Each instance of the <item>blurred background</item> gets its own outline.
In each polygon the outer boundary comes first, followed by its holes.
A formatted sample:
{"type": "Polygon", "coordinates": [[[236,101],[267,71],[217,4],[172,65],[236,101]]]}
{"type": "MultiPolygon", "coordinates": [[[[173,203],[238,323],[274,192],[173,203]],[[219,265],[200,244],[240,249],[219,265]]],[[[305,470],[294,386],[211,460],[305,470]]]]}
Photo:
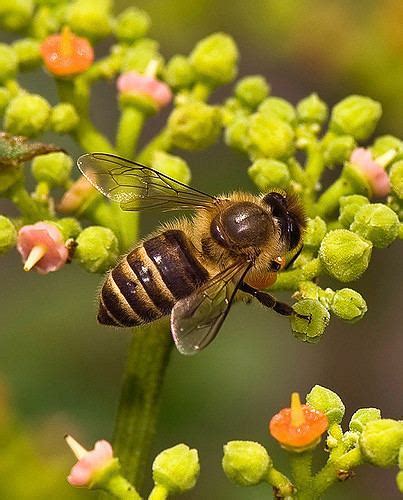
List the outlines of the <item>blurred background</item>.
{"type": "MultiPolygon", "coordinates": [[[[381,408],[384,417],[401,418],[403,413],[402,382],[402,245],[395,242],[390,249],[375,250],[368,273],[354,287],[366,298],[369,310],[364,319],[354,326],[333,319],[322,341],[316,345],[302,344],[292,336],[288,321],[256,305],[235,305],[214,345],[191,360],[173,351],[163,391],[163,401],[154,453],[182,441],[199,450],[202,472],[196,489],[183,498],[232,500],[269,498],[268,488],[237,488],[226,479],[221,469],[222,445],[233,439],[257,440],[267,447],[280,466],[284,464],[278,447],[267,434],[267,422],[276,411],[288,404],[292,390],[304,395],[317,383],[338,392],[347,406],[346,423],[356,408],[370,406],[381,408]]],[[[95,498],[95,494],[71,489],[63,480],[74,460],[63,443],[64,432],[73,434],[89,447],[96,439],[110,438],[130,333],[111,330],[96,325],[96,291],[101,279],[72,265],[46,277],[23,272],[19,257],[15,251],[0,259],[0,374],[0,428],[6,424],[15,432],[15,464],[0,463],[0,498],[7,500],[41,497],[16,489],[24,473],[23,461],[37,446],[44,461],[38,460],[36,472],[47,471],[47,457],[52,456],[60,478],[58,498],[95,498]]],[[[402,90],[403,84],[403,3],[399,0],[372,1],[266,0],[221,2],[209,0],[144,0],[136,4],[149,12],[153,21],[152,36],[161,42],[161,51],[167,58],[176,53],[187,54],[200,38],[219,30],[232,34],[241,52],[240,75],[262,73],[271,83],[272,93],[295,102],[315,90],[330,105],[350,93],[366,94],[382,102],[384,114],[377,132],[403,136],[402,90]]],[[[214,193],[239,188],[254,190],[246,172],[247,158],[220,145],[206,152],[184,155],[192,167],[194,186],[214,193]]],[[[351,484],[335,486],[325,497],[331,499],[360,499],[399,498],[394,478],[396,472],[363,466],[351,484]]],[[[96,86],[93,120],[111,136],[117,115],[113,84],[96,86]]],[[[42,71],[23,82],[31,89],[55,97],[53,87],[42,71]]],[[[158,223],[158,213],[143,219],[144,234],[158,223]]],[[[150,135],[161,126],[162,118],[154,118],[145,132],[150,135]]],[[[73,156],[81,152],[67,139],[64,145],[73,156]]],[[[117,0],[117,12],[133,2],[117,0]]],[[[10,446],[0,429],[0,446],[10,446]]]]}

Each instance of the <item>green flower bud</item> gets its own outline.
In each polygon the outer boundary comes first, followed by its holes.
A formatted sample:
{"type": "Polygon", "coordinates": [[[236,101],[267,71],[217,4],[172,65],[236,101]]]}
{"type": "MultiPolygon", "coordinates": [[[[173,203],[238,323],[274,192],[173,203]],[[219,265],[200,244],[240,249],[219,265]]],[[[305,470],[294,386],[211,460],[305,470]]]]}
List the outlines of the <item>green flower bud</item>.
{"type": "Polygon", "coordinates": [[[0,114],[3,114],[11,99],[11,95],[10,91],[6,88],[4,87],[0,87],[0,114]]]}
{"type": "Polygon", "coordinates": [[[234,97],[230,97],[225,101],[224,105],[221,109],[223,117],[223,122],[225,126],[229,126],[238,118],[246,118],[251,114],[251,110],[238,99],[234,97]]]}
{"type": "Polygon", "coordinates": [[[0,214],[0,256],[15,246],[17,238],[17,232],[15,227],[11,220],[4,216],[0,214]]]}
{"type": "Polygon", "coordinates": [[[168,126],[173,144],[177,147],[188,150],[194,150],[206,148],[216,142],[220,133],[221,127],[221,120],[220,113],[218,109],[201,102],[196,101],[184,104],[176,108],[171,114],[168,121],[168,126]]]}
{"type": "Polygon", "coordinates": [[[258,108],[258,112],[269,117],[274,117],[284,121],[290,124],[294,124],[296,120],[296,113],[294,108],[289,102],[284,99],[276,97],[269,97],[262,102],[258,108]]]}
{"type": "Polygon", "coordinates": [[[171,155],[165,152],[161,151],[157,151],[153,156],[152,167],[162,173],[185,184],[189,184],[191,179],[191,172],[189,167],[185,160],[177,156],[171,155]]]}
{"type": "Polygon", "coordinates": [[[351,95],[341,101],[333,108],[330,121],[329,129],[338,134],[345,134],[352,135],[357,141],[363,141],[369,138],[372,134],[382,114],[382,109],[380,103],[369,98],[357,95],[351,95]]]}
{"type": "Polygon", "coordinates": [[[18,62],[17,55],[13,48],[6,44],[0,43],[0,81],[1,83],[5,82],[10,79],[14,78],[17,72],[18,66],[18,62]]]}
{"type": "Polygon", "coordinates": [[[157,41],[146,38],[135,41],[125,52],[121,65],[121,71],[125,72],[133,70],[143,73],[146,69],[151,60],[156,60],[161,65],[163,61],[162,57],[159,53],[159,45],[157,41]]]}
{"type": "Polygon", "coordinates": [[[322,142],[322,148],[324,159],[326,164],[331,166],[336,165],[342,164],[350,158],[352,152],[356,145],[355,141],[353,137],[349,135],[339,135],[328,133],[324,138],[322,142]]]}
{"type": "Polygon", "coordinates": [[[357,432],[350,431],[346,431],[342,437],[342,441],[346,450],[347,451],[357,447],[359,442],[359,438],[360,434],[357,432]]]}
{"type": "Polygon", "coordinates": [[[111,18],[109,12],[109,0],[99,0],[96,2],[89,0],[76,0],[68,4],[68,9],[66,13],[66,19],[68,24],[74,33],[78,34],[93,40],[99,39],[108,36],[111,32],[111,18]]]}
{"type": "Polygon", "coordinates": [[[74,106],[69,103],[60,103],[53,107],[51,111],[50,122],[50,126],[52,130],[59,134],[68,133],[72,131],[76,128],[78,124],[80,119],[78,115],[74,106]]]}
{"type": "Polygon", "coordinates": [[[251,486],[256,485],[265,479],[268,471],[272,466],[272,461],[264,447],[257,442],[247,441],[230,441],[224,447],[224,454],[222,464],[225,473],[228,478],[240,486],[251,486]]]}
{"type": "Polygon", "coordinates": [[[196,76],[188,58],[184,56],[180,55],[174,55],[169,61],[166,66],[164,70],[164,78],[168,85],[174,89],[181,89],[190,87],[195,81],[196,76]]]}
{"type": "Polygon", "coordinates": [[[21,167],[17,167],[13,165],[5,166],[0,165],[0,194],[7,192],[9,188],[13,186],[17,181],[21,179],[22,171],[21,167]]]}
{"type": "Polygon", "coordinates": [[[349,425],[350,430],[355,432],[361,433],[368,422],[381,419],[381,411],[376,408],[361,408],[354,413],[351,418],[349,425]]]}
{"type": "Polygon", "coordinates": [[[26,39],[21,39],[14,42],[13,46],[20,68],[25,69],[31,69],[41,65],[42,61],[40,50],[40,42],[32,38],[24,38],[26,39]]]}
{"type": "Polygon", "coordinates": [[[371,148],[372,153],[375,158],[384,154],[392,149],[399,151],[403,151],[403,142],[399,139],[391,135],[384,135],[379,137],[375,140],[373,145],[371,148]]]}
{"type": "Polygon", "coordinates": [[[82,231],[81,226],[77,219],[70,217],[59,219],[56,223],[56,225],[63,235],[63,238],[65,241],[70,238],[77,238],[82,231]]]}
{"type": "Polygon", "coordinates": [[[340,281],[345,282],[352,281],[359,278],[368,267],[372,249],[372,243],[363,239],[357,234],[345,229],[338,229],[329,232],[322,241],[319,251],[319,257],[322,264],[329,274],[340,281]]]}
{"type": "Polygon", "coordinates": [[[242,116],[238,116],[232,121],[225,130],[224,138],[225,142],[228,146],[239,150],[245,152],[247,151],[250,144],[248,133],[249,127],[249,121],[248,117],[242,116]]]}
{"type": "Polygon", "coordinates": [[[327,119],[328,113],[328,108],[325,102],[320,99],[316,93],[312,93],[312,94],[298,102],[297,107],[296,106],[298,119],[301,122],[313,123],[317,123],[322,124],[327,119]]]}
{"type": "Polygon", "coordinates": [[[0,5],[0,26],[6,30],[17,31],[26,27],[30,22],[33,12],[34,6],[32,0],[1,0],[0,5]]]}
{"type": "Polygon", "coordinates": [[[28,137],[32,137],[39,134],[44,131],[48,124],[51,108],[49,104],[44,98],[39,95],[33,94],[24,94],[15,97],[11,100],[6,110],[4,120],[4,126],[7,131],[16,135],[24,135],[28,137]]]}
{"type": "Polygon", "coordinates": [[[77,238],[77,247],[74,256],[78,261],[87,271],[95,273],[102,273],[109,269],[116,261],[119,254],[119,246],[117,238],[110,228],[99,226],[90,226],[82,231],[77,238]]]}
{"type": "Polygon", "coordinates": [[[317,300],[307,298],[300,300],[293,305],[294,311],[299,314],[310,317],[310,319],[301,318],[296,315],[291,316],[291,327],[295,337],[305,342],[314,343],[318,342],[325,331],[330,319],[330,315],[326,308],[317,300]]]}
{"type": "Polygon", "coordinates": [[[249,133],[250,145],[249,149],[252,156],[257,157],[263,156],[278,159],[283,159],[288,157],[294,152],[294,133],[292,128],[288,123],[273,116],[268,116],[262,113],[256,113],[250,117],[249,133]]]}
{"type": "Polygon", "coordinates": [[[72,168],[73,162],[70,156],[62,152],[56,152],[44,155],[40,155],[35,157],[32,162],[32,174],[37,182],[46,182],[50,187],[61,186],[65,185],[70,176],[72,168]]]}
{"type": "Polygon", "coordinates": [[[403,422],[390,419],[370,420],[363,428],[360,438],[360,446],[365,460],[374,465],[381,467],[386,467],[396,465],[398,461],[399,452],[400,448],[403,444],[403,422]]]}
{"type": "Polygon", "coordinates": [[[403,493],[403,471],[399,471],[396,477],[396,483],[399,490],[399,492],[403,493]]]}
{"type": "Polygon", "coordinates": [[[349,228],[357,212],[364,206],[370,204],[369,200],[365,196],[359,195],[350,195],[348,196],[344,196],[340,198],[340,214],[338,220],[344,227],[349,228]]]}
{"type": "Polygon", "coordinates": [[[30,27],[30,31],[35,38],[42,40],[52,33],[56,33],[61,27],[61,21],[57,15],[57,11],[52,10],[46,7],[37,9],[31,23],[30,27]]]}
{"type": "Polygon", "coordinates": [[[326,388],[319,385],[315,385],[306,397],[306,402],[315,409],[327,415],[330,427],[333,424],[340,424],[343,418],[345,411],[345,406],[339,396],[334,392],[326,388]]]}
{"type": "Polygon", "coordinates": [[[399,219],[395,212],[390,208],[380,203],[366,205],[359,209],[354,218],[353,222],[350,227],[351,230],[358,234],[363,238],[371,241],[376,248],[384,248],[388,246],[398,237],[399,231],[399,219]]]}
{"type": "Polygon", "coordinates": [[[398,465],[401,470],[403,470],[403,446],[401,446],[399,452],[398,461],[398,465]]]}
{"type": "Polygon", "coordinates": [[[403,159],[394,163],[391,168],[389,174],[390,181],[392,189],[399,199],[403,199],[403,159]]]}
{"type": "Polygon", "coordinates": [[[337,316],[342,319],[353,323],[361,319],[367,311],[367,306],[363,297],[357,291],[347,288],[343,288],[343,289],[336,291],[330,306],[332,312],[337,316]]]}
{"type": "Polygon", "coordinates": [[[260,191],[265,192],[274,187],[286,188],[289,184],[291,178],[288,166],[284,163],[278,160],[261,158],[257,160],[249,167],[248,172],[249,176],[259,189],[260,191]]]}
{"type": "Polygon", "coordinates": [[[225,84],[231,82],[235,77],[237,72],[238,50],[234,41],[230,36],[223,33],[215,33],[199,41],[191,53],[190,58],[191,63],[200,79],[205,80],[209,83],[214,86],[225,84]]]}
{"type": "Polygon", "coordinates": [[[162,485],[171,494],[177,494],[185,492],[191,489],[195,486],[200,470],[198,454],[197,449],[191,449],[183,443],[162,451],[155,459],[152,466],[153,474],[153,479],[156,485],[162,485]]]}
{"type": "Polygon", "coordinates": [[[304,246],[309,247],[314,249],[319,248],[322,241],[326,234],[327,230],[326,222],[318,216],[312,219],[308,219],[307,226],[304,235],[304,246]]]}
{"type": "Polygon", "coordinates": [[[135,7],[129,7],[117,16],[114,28],[114,33],[117,39],[122,42],[130,43],[136,40],[136,39],[144,37],[148,32],[151,25],[151,20],[149,15],[144,11],[135,7]]]}
{"type": "Polygon", "coordinates": [[[251,108],[254,109],[265,99],[270,92],[270,86],[264,77],[257,75],[249,76],[242,79],[238,82],[235,88],[235,95],[242,103],[251,108]]]}

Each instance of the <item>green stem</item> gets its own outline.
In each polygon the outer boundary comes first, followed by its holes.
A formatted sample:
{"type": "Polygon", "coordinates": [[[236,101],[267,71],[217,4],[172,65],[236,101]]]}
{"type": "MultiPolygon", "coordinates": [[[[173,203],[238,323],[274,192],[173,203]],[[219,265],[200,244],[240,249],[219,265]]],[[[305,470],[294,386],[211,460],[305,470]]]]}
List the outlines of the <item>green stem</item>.
{"type": "Polygon", "coordinates": [[[326,218],[332,215],[337,209],[339,205],[340,198],[347,195],[354,194],[354,189],[350,182],[345,178],[341,176],[320,196],[316,205],[316,215],[326,218]]]}
{"type": "Polygon", "coordinates": [[[148,498],[148,500],[166,500],[168,497],[168,493],[165,487],[161,485],[155,485],[148,498]]]}
{"type": "Polygon", "coordinates": [[[288,478],[288,477],[283,474],[279,471],[273,467],[269,469],[266,478],[266,480],[275,490],[276,495],[279,495],[275,498],[281,497],[279,498],[293,498],[294,493],[295,489],[294,486],[288,478]]]}
{"type": "Polygon", "coordinates": [[[116,498],[123,500],[141,500],[140,496],[132,485],[123,476],[114,474],[109,480],[107,484],[104,489],[108,493],[112,495],[116,498]]]}
{"type": "Polygon", "coordinates": [[[11,201],[16,205],[24,219],[24,223],[30,223],[53,218],[53,213],[52,215],[47,204],[43,204],[36,201],[30,196],[22,182],[18,182],[10,188],[9,193],[11,201]]]}
{"type": "Polygon", "coordinates": [[[310,186],[312,191],[315,191],[324,169],[325,165],[320,143],[314,139],[309,145],[307,149],[307,161],[305,167],[305,173],[309,180],[310,186]]]}
{"type": "Polygon", "coordinates": [[[162,131],[151,140],[140,152],[137,158],[139,162],[146,164],[151,164],[154,152],[159,150],[163,151],[167,151],[171,148],[172,144],[169,132],[166,126],[162,131]]]}
{"type": "Polygon", "coordinates": [[[318,276],[322,272],[322,267],[319,258],[315,258],[309,262],[304,265],[303,267],[279,273],[277,280],[269,290],[295,290],[298,288],[300,281],[309,281],[313,279],[318,276]]]}
{"type": "Polygon", "coordinates": [[[123,472],[140,491],[142,487],[149,458],[150,449],[155,432],[163,379],[173,344],[167,319],[137,329],[134,333],[128,356],[128,360],[123,382],[123,386],[116,421],[114,440],[114,449],[121,462],[123,472]]]}
{"type": "Polygon", "coordinates": [[[116,148],[119,154],[130,159],[134,157],[138,139],[144,123],[145,117],[143,112],[132,105],[125,105],[122,109],[117,131],[116,142],[116,148]]]}
{"type": "Polygon", "coordinates": [[[313,480],[312,475],[312,465],[313,455],[312,451],[307,451],[302,453],[290,453],[289,458],[292,474],[297,491],[297,497],[299,500],[313,498],[313,493],[312,484],[313,480]]]}

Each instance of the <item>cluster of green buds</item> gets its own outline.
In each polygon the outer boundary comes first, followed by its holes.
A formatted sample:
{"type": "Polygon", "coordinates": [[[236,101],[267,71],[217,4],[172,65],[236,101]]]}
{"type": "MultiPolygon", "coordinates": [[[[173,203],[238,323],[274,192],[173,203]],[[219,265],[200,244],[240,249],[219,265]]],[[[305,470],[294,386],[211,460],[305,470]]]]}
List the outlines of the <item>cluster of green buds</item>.
{"type": "Polygon", "coordinates": [[[321,498],[325,490],[338,481],[344,481],[353,476],[353,469],[362,464],[368,463],[381,468],[398,466],[397,485],[402,493],[403,421],[381,418],[381,411],[375,408],[363,408],[356,411],[351,417],[348,430],[343,432],[341,424],[346,409],[339,396],[329,389],[316,385],[306,397],[306,405],[301,405],[298,393],[293,393],[290,407],[283,409],[270,420],[269,429],[270,433],[287,453],[292,473],[289,477],[277,469],[265,448],[257,442],[245,441],[231,441],[224,446],[223,469],[228,478],[240,486],[250,486],[265,483],[272,487],[276,498],[315,500],[321,498]],[[327,431],[325,450],[329,453],[327,461],[317,473],[312,471],[314,451],[322,441],[322,435],[327,431]]]}
{"type": "MultiPolygon", "coordinates": [[[[73,438],[69,435],[64,438],[78,460],[73,467],[67,479],[70,484],[75,487],[83,487],[93,490],[100,490],[109,494],[114,498],[125,500],[138,500],[142,498],[133,485],[123,476],[118,458],[114,457],[112,446],[107,440],[98,440],[92,450],[87,450],[73,438]]],[[[184,444],[180,444],[159,453],[153,462],[152,470],[154,486],[148,498],[150,500],[164,500],[171,496],[189,491],[195,486],[200,471],[199,460],[197,450],[191,449],[184,444]]]]}

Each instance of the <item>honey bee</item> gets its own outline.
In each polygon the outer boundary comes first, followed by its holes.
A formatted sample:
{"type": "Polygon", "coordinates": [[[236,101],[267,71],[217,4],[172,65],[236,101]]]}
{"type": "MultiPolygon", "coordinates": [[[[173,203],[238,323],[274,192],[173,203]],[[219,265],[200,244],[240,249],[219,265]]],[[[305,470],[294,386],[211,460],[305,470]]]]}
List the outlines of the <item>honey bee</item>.
{"type": "Polygon", "coordinates": [[[284,266],[285,256],[294,254],[294,259],[302,245],[302,238],[306,222],[302,206],[296,196],[276,191],[261,195],[238,192],[217,197],[188,186],[142,164],[107,153],[92,153],[81,156],[77,163],[82,173],[100,192],[120,205],[123,210],[134,211],[153,208],[164,211],[176,209],[193,209],[193,218],[183,218],[163,225],[122,258],[118,264],[108,273],[100,293],[98,319],[101,324],[122,327],[131,327],[148,323],[170,314],[172,335],[178,350],[185,355],[195,354],[206,347],[217,335],[234,301],[255,298],[262,304],[285,316],[296,314],[290,305],[278,301],[269,293],[262,291],[275,281],[276,273],[284,266]]]}

